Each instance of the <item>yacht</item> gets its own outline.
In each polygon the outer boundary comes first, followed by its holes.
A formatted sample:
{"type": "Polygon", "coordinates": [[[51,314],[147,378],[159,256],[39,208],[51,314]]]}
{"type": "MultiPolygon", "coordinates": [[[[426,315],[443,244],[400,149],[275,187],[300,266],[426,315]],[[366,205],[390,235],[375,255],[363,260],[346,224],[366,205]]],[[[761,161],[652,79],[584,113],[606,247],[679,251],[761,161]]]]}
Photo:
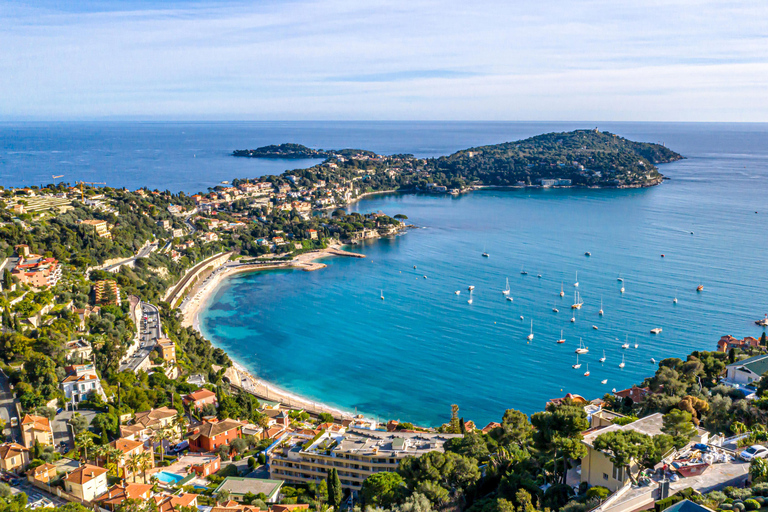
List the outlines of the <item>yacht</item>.
{"type": "Polygon", "coordinates": [[[627,339],[624,344],[622,344],[621,348],[624,349],[628,349],[630,345],[628,342],[628,337],[627,335],[627,339]]]}
{"type": "Polygon", "coordinates": [[[502,292],[503,295],[509,295],[510,291],[510,287],[508,277],[506,280],[506,287],[502,292]]]}
{"type": "Polygon", "coordinates": [[[381,290],[381,292],[380,296],[381,300],[384,300],[383,290],[381,290]]]}
{"type": "Polygon", "coordinates": [[[624,283],[622,279],[622,285],[620,289],[620,293],[622,293],[622,295],[625,291],[624,283]]]}
{"type": "Polygon", "coordinates": [[[580,344],[578,348],[574,351],[578,354],[584,354],[589,352],[588,348],[584,345],[582,340],[580,337],[580,344]]]}
{"type": "Polygon", "coordinates": [[[598,330],[598,327],[596,325],[592,325],[592,327],[594,330],[598,330]]]}
{"type": "Polygon", "coordinates": [[[561,281],[561,286],[560,297],[564,297],[563,283],[561,281]]]}
{"type": "Polygon", "coordinates": [[[572,365],[572,368],[577,369],[581,367],[581,363],[580,365],[578,355],[577,353],[577,359],[576,364],[572,365]]]}
{"type": "Polygon", "coordinates": [[[625,280],[621,277],[621,274],[619,274],[619,278],[618,276],[617,281],[622,282],[625,280]]]}
{"type": "Polygon", "coordinates": [[[520,319],[521,321],[524,320],[524,316],[522,315],[520,315],[520,319]]]}
{"type": "Polygon", "coordinates": [[[603,308],[602,297],[601,300],[601,304],[599,312],[600,317],[601,315],[602,317],[604,313],[603,308]]]}
{"type": "Polygon", "coordinates": [[[764,327],[768,326],[768,314],[765,314],[765,317],[762,319],[755,321],[755,324],[764,327]]]}
{"type": "Polygon", "coordinates": [[[474,285],[470,285],[469,287],[468,285],[468,289],[470,292],[475,289],[475,286],[474,285]]]}
{"type": "Polygon", "coordinates": [[[653,334],[658,334],[662,332],[662,328],[657,328],[659,327],[653,329],[652,328],[650,332],[653,334]]]}
{"type": "Polygon", "coordinates": [[[623,356],[622,354],[622,362],[619,364],[619,368],[624,368],[625,366],[624,354],[623,356]]]}
{"type": "Polygon", "coordinates": [[[703,291],[704,288],[702,284],[701,284],[697,286],[697,292],[699,292],[703,291]]]}
{"type": "Polygon", "coordinates": [[[581,301],[580,296],[577,291],[574,294],[574,303],[571,307],[571,309],[581,309],[583,302],[581,301]]]}
{"type": "Polygon", "coordinates": [[[483,257],[488,258],[489,256],[489,254],[487,252],[483,252],[482,255],[483,257]]]}
{"type": "Polygon", "coordinates": [[[607,379],[605,379],[601,381],[601,384],[607,384],[608,380],[607,382],[607,379]]]}
{"type": "Polygon", "coordinates": [[[520,274],[522,275],[526,275],[529,273],[523,269],[525,268],[523,267],[521,267],[521,269],[520,274]]]}
{"type": "Polygon", "coordinates": [[[507,297],[506,295],[506,300],[511,302],[513,301],[513,297],[508,295],[507,297]]]}
{"type": "Polygon", "coordinates": [[[473,297],[472,288],[470,290],[470,296],[467,302],[469,303],[467,304],[472,304],[473,302],[473,297]]]}
{"type": "Polygon", "coordinates": [[[603,356],[599,359],[600,360],[598,361],[602,363],[606,361],[605,351],[603,351],[603,356]]]}
{"type": "Polygon", "coordinates": [[[589,257],[590,255],[591,257],[591,252],[587,251],[586,253],[585,251],[585,256],[589,257]]]}
{"type": "Polygon", "coordinates": [[[588,362],[587,364],[587,370],[584,374],[584,376],[589,376],[590,374],[588,366],[588,362]]]}
{"type": "Polygon", "coordinates": [[[572,317],[570,321],[571,323],[575,323],[576,319],[575,320],[575,315],[573,316],[572,317]]]}
{"type": "Polygon", "coordinates": [[[558,345],[559,344],[563,344],[566,341],[563,336],[563,330],[561,330],[561,334],[560,339],[557,340],[558,345]]]}
{"type": "Polygon", "coordinates": [[[462,293],[458,290],[456,290],[455,293],[456,295],[460,295],[458,294],[462,293]]]}
{"type": "Polygon", "coordinates": [[[578,276],[578,272],[576,272],[576,277],[574,285],[574,287],[578,287],[579,285],[578,276]]]}
{"type": "Polygon", "coordinates": [[[560,312],[559,311],[559,309],[555,306],[557,305],[553,306],[552,311],[556,313],[560,312]]]}
{"type": "Polygon", "coordinates": [[[528,340],[532,340],[534,337],[534,335],[532,331],[532,319],[531,321],[531,328],[530,333],[527,337],[528,340]]]}

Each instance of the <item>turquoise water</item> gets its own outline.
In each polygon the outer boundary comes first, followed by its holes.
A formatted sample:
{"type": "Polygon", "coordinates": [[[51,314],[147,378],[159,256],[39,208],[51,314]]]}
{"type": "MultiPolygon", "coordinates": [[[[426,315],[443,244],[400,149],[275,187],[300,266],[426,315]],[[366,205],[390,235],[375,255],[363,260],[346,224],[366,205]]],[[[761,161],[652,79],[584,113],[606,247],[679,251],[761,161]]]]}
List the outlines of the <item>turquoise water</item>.
{"type": "Polygon", "coordinates": [[[161,471],[154,474],[160,482],[170,485],[175,485],[184,478],[183,476],[173,473],[165,471],[161,471]]]}
{"type": "MultiPolygon", "coordinates": [[[[695,349],[714,350],[720,335],[759,336],[763,330],[753,323],[768,310],[766,234],[768,227],[768,127],[764,125],[640,125],[624,126],[621,135],[651,141],[662,141],[688,158],[661,168],[672,179],[655,188],[638,190],[479,191],[460,197],[401,195],[371,198],[355,205],[352,210],[406,214],[418,228],[392,240],[383,240],[355,249],[368,257],[324,259],[329,268],[316,272],[283,271],[235,276],[220,287],[201,316],[201,328],[207,337],[262,377],[296,393],[349,410],[432,425],[447,421],[452,403],[459,404],[462,416],[482,424],[497,419],[510,407],[530,413],[543,408],[547,400],[571,391],[590,398],[639,382],[655,370],[649,359],[684,355],[695,349]],[[580,337],[590,349],[578,371],[571,368],[580,337]],[[570,323],[574,290],[580,291],[584,306],[570,323]],[[506,301],[501,293],[509,276],[513,302],[506,301]],[[473,305],[467,304],[468,285],[475,285],[473,305]],[[639,348],[620,349],[626,337],[639,348]],[[622,275],[626,292],[622,295],[617,276],[622,275]],[[535,339],[527,341],[532,319],[535,339]],[[649,334],[653,327],[664,328],[660,335],[649,334]],[[566,344],[556,344],[562,329],[566,344]],[[623,354],[627,367],[618,369],[623,354]],[[601,298],[605,315],[598,316],[601,298]],[[573,288],[576,271],[580,287],[573,288]],[[606,363],[597,362],[605,350],[606,363]],[[562,282],[566,297],[559,297],[562,282]]],[[[413,141],[402,144],[402,153],[420,143],[419,133],[412,133],[413,141]]],[[[522,133],[539,127],[514,125],[522,133]]]]}

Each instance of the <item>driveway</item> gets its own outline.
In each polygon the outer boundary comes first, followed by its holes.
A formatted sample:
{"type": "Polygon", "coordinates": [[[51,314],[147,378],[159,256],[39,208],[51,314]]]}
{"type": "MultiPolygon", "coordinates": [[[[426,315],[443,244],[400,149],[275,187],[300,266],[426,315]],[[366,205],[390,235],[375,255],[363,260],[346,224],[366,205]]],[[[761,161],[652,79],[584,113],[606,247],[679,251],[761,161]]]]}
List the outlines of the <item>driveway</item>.
{"type": "Polygon", "coordinates": [[[56,496],[55,494],[43,491],[39,488],[32,486],[29,482],[25,481],[23,483],[17,486],[12,486],[11,490],[13,494],[18,494],[22,492],[26,494],[28,498],[28,504],[30,505],[43,499],[53,503],[53,506],[60,507],[68,503],[67,501],[56,496]]]}
{"type": "MultiPolygon", "coordinates": [[[[54,437],[54,441],[56,445],[62,441],[67,442],[68,451],[74,448],[74,440],[71,435],[71,430],[68,424],[68,422],[74,414],[72,411],[63,411],[55,416],[52,422],[52,426],[54,437]]],[[[91,410],[84,409],[74,412],[79,412],[80,414],[88,419],[89,425],[97,413],[99,412],[91,410]]]]}

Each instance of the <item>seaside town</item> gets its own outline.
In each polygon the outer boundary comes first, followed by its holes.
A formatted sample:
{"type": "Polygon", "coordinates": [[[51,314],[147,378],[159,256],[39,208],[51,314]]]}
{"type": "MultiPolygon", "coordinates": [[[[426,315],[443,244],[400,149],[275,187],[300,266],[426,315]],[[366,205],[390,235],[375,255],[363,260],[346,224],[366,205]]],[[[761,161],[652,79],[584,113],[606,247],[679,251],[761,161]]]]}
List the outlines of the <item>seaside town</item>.
{"type": "MultiPolygon", "coordinates": [[[[252,180],[236,180],[192,196],[142,189],[131,191],[99,183],[57,184],[2,190],[0,217],[1,282],[0,423],[4,439],[0,447],[0,511],[43,508],[125,511],[271,512],[350,510],[529,512],[540,510],[627,512],[649,509],[691,512],[761,510],[768,495],[768,377],[768,346],[765,333],[759,338],[725,335],[708,350],[659,361],[654,374],[632,387],[589,398],[569,393],[534,406],[542,412],[499,411],[499,421],[479,426],[453,405],[443,425],[419,425],[391,420],[382,422],[296,397],[257,378],[204,338],[196,328],[196,312],[219,282],[232,273],[284,267],[318,270],[321,256],[364,257],[341,248],[371,239],[397,236],[407,228],[404,215],[347,213],[343,208],[367,194],[407,189],[413,192],[459,194],[481,184],[459,176],[435,175],[429,162],[408,156],[383,157],[366,152],[334,153],[315,167],[252,180]]],[[[553,165],[537,186],[571,186],[553,165]]],[[[584,176],[595,173],[571,159],[584,176]]]]}

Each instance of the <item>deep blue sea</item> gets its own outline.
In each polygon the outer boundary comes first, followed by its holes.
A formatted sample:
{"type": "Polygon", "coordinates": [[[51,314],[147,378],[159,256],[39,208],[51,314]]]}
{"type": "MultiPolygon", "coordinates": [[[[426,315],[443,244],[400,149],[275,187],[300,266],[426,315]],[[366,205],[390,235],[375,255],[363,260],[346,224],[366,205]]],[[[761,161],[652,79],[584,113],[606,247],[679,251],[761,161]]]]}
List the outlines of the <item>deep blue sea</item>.
{"type": "Polygon", "coordinates": [[[759,336],[763,331],[753,323],[768,311],[768,124],[536,123],[109,123],[0,126],[0,172],[2,185],[40,182],[66,168],[66,180],[106,181],[113,186],[139,186],[193,192],[236,177],[251,177],[295,167],[297,163],[229,158],[231,149],[291,141],[321,148],[358,147],[382,152],[435,156],[471,146],[513,140],[545,132],[597,126],[635,140],[662,142],[687,158],[660,168],[671,179],[657,187],[639,190],[559,190],[479,191],[459,197],[404,195],[377,196],[354,205],[351,210],[406,214],[417,228],[393,240],[382,240],[352,249],[366,254],[366,259],[338,258],[323,260],[329,267],[318,272],[282,271],[235,276],[220,287],[201,316],[201,329],[213,342],[263,378],[306,397],[370,415],[432,425],[447,421],[452,403],[460,405],[461,415],[480,424],[499,419],[506,408],[540,411],[548,399],[574,392],[590,398],[640,382],[656,369],[650,360],[685,355],[696,349],[712,350],[722,334],[759,336]],[[579,370],[571,369],[580,338],[590,348],[579,370]],[[585,304],[570,323],[574,291],[579,291],[585,304]],[[509,278],[513,303],[500,294],[509,278]],[[467,304],[469,284],[475,286],[472,305],[467,304]],[[649,334],[654,326],[664,329],[660,335],[649,334]],[[556,344],[562,329],[566,344],[556,344]],[[532,319],[534,340],[527,341],[532,319]],[[620,349],[627,337],[632,348],[620,349]],[[617,367],[624,355],[626,368],[617,367]],[[602,300],[604,316],[597,315],[602,300]]]}

